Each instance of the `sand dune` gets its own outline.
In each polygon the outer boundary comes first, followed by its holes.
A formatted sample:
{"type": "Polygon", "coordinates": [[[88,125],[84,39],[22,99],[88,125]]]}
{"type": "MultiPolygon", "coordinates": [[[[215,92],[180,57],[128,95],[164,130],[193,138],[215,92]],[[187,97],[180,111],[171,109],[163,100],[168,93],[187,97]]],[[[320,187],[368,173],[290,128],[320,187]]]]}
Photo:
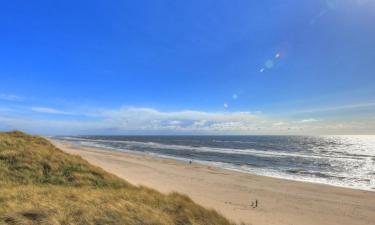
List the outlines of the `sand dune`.
{"type": "Polygon", "coordinates": [[[374,224],[375,218],[375,192],[356,190],[309,183],[291,181],[236,172],[198,164],[191,164],[173,160],[135,154],[108,151],[100,149],[85,148],[57,141],[53,141],[57,146],[68,153],[80,155],[91,163],[121,177],[134,184],[148,186],[165,193],[175,191],[186,194],[198,203],[204,206],[215,209],[227,217],[237,222],[245,222],[246,224],[263,225],[351,225],[374,224]]]}

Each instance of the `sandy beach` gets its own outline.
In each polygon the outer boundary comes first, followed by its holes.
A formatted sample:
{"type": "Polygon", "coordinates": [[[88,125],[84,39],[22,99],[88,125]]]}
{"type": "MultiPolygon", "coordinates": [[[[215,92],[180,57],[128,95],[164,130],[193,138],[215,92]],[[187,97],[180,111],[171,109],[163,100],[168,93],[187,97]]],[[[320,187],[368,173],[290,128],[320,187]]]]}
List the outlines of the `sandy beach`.
{"type": "Polygon", "coordinates": [[[196,202],[208,208],[213,208],[228,218],[238,223],[243,222],[247,224],[260,225],[348,225],[374,224],[375,218],[375,192],[364,191],[309,183],[291,181],[236,172],[195,163],[191,164],[175,160],[129,153],[108,151],[109,150],[82,147],[59,141],[52,140],[55,145],[64,151],[72,154],[79,155],[91,163],[128,181],[133,184],[147,186],[164,193],[175,191],[188,195],[196,202]],[[257,201],[257,207],[254,206],[257,201]]]}

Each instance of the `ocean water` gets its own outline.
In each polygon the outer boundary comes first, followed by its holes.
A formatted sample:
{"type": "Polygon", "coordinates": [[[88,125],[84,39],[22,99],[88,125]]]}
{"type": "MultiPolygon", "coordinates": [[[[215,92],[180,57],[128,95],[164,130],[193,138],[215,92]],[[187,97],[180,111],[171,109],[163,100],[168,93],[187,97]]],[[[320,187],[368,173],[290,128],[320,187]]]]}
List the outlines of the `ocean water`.
{"type": "Polygon", "coordinates": [[[56,138],[84,146],[104,148],[115,151],[126,151],[149,154],[181,160],[201,163],[249,173],[280,178],[326,184],[351,188],[375,191],[375,136],[72,136],[68,137],[56,137],[56,138]]]}

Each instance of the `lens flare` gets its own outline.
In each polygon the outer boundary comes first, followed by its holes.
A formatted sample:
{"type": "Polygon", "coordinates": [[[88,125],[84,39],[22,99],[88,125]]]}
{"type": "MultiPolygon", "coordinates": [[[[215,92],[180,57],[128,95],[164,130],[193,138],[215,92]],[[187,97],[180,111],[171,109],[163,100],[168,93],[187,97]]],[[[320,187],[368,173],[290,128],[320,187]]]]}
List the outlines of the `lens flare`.
{"type": "Polygon", "coordinates": [[[269,61],[268,59],[265,63],[265,67],[268,69],[269,69],[273,68],[274,64],[274,61],[269,59],[269,61]]]}

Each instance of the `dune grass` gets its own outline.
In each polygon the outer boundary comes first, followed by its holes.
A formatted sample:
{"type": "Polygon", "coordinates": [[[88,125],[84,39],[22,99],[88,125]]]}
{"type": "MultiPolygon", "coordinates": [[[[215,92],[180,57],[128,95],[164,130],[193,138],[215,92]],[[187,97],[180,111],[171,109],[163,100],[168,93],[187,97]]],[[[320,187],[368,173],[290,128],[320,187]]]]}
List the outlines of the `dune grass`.
{"type": "Polygon", "coordinates": [[[228,225],[233,224],[213,210],[206,209],[196,204],[186,196],[176,193],[165,195],[145,187],[136,187],[121,179],[90,164],[78,156],[70,155],[61,151],[44,138],[25,134],[21,132],[0,133],[0,225],[33,224],[53,225],[57,224],[72,225],[85,225],[89,224],[102,225],[198,225],[228,225]]]}

